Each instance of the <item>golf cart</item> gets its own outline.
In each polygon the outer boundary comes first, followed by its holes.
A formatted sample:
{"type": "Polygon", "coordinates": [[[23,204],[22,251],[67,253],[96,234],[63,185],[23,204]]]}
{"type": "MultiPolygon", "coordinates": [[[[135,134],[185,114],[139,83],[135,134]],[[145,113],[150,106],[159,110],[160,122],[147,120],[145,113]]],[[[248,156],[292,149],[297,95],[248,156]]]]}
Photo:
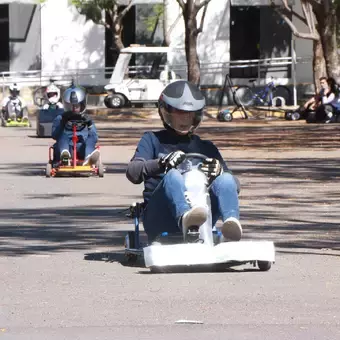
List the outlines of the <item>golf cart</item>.
{"type": "Polygon", "coordinates": [[[121,50],[110,81],[111,82],[104,87],[108,94],[104,101],[107,108],[120,108],[130,104],[157,103],[160,94],[165,86],[176,79],[176,74],[172,71],[166,65],[164,70],[160,71],[160,64],[164,56],[166,57],[170,47],[155,47],[135,46],[133,47],[128,47],[121,50]],[[133,56],[138,54],[141,55],[153,54],[151,71],[147,72],[131,74],[133,72],[129,72],[129,64],[133,56]]]}

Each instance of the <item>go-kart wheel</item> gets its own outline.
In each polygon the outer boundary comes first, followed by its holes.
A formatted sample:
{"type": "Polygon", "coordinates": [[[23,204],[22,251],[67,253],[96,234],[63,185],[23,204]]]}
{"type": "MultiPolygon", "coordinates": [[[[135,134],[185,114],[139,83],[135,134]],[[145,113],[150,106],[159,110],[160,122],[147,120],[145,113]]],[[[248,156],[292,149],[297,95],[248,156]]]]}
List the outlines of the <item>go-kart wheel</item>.
{"type": "MultiPolygon", "coordinates": [[[[129,231],[125,238],[125,245],[124,243],[125,250],[134,249],[135,247],[135,232],[133,231],[129,231]]],[[[126,252],[126,257],[128,262],[136,262],[138,258],[138,256],[137,255],[132,253],[126,252]]]]}
{"type": "Polygon", "coordinates": [[[52,166],[49,162],[46,166],[45,175],[47,178],[51,177],[52,170],[52,166]]]}
{"type": "Polygon", "coordinates": [[[292,112],[291,119],[293,121],[299,120],[301,116],[299,112],[294,112],[293,114],[292,112]]]}
{"type": "Polygon", "coordinates": [[[223,114],[223,121],[227,122],[231,122],[233,119],[233,117],[231,113],[229,112],[227,112],[223,114]]]}
{"type": "Polygon", "coordinates": [[[257,264],[261,272],[262,271],[269,271],[271,267],[271,262],[267,261],[257,261],[257,264]]]}
{"type": "Polygon", "coordinates": [[[102,178],[103,176],[104,178],[104,168],[102,164],[100,163],[98,166],[98,176],[102,178]]]}

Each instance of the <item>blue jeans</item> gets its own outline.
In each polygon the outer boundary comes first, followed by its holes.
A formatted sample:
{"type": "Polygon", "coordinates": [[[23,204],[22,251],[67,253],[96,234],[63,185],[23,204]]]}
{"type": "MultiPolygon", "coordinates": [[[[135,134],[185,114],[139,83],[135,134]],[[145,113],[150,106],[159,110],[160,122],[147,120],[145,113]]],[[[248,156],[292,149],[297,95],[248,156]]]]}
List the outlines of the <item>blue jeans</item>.
{"type": "MultiPolygon", "coordinates": [[[[77,152],[78,159],[85,159],[89,155],[95,150],[96,144],[98,139],[96,134],[89,133],[85,140],[82,135],[78,135],[77,152]]],[[[60,158],[60,153],[65,149],[70,151],[72,158],[73,156],[73,145],[72,138],[65,132],[63,132],[58,139],[55,145],[55,155],[56,155],[55,159],[57,162],[60,158]]]]}
{"type": "MultiPolygon", "coordinates": [[[[148,236],[150,243],[157,236],[163,232],[174,233],[181,231],[178,225],[181,216],[191,208],[184,197],[185,185],[183,177],[178,170],[172,168],[164,177],[153,193],[144,212],[143,223],[144,229],[148,236]]],[[[233,176],[228,173],[224,173],[215,179],[210,187],[210,193],[212,216],[212,222],[214,226],[217,221],[221,216],[223,221],[230,217],[234,217],[239,219],[239,206],[237,189],[237,185],[233,176]]]]}

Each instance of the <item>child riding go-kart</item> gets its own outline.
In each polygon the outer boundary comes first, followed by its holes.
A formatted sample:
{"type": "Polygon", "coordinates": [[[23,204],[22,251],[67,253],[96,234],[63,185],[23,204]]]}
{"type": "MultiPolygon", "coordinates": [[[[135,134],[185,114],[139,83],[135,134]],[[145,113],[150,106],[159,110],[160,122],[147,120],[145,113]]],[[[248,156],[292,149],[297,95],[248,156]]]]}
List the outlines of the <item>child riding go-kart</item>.
{"type": "Polygon", "coordinates": [[[40,108],[37,112],[36,119],[36,131],[37,137],[52,137],[52,125],[54,118],[63,112],[63,105],[61,101],[60,90],[58,86],[55,83],[53,79],[51,79],[51,83],[47,86],[45,92],[43,93],[44,97],[43,98],[39,98],[40,100],[39,104],[40,108]]]}
{"type": "Polygon", "coordinates": [[[104,169],[101,161],[99,147],[95,147],[98,139],[95,125],[86,113],[86,107],[87,97],[84,88],[73,86],[66,90],[63,96],[63,102],[65,111],[54,119],[52,129],[52,136],[57,142],[49,149],[49,162],[46,167],[46,177],[62,175],[97,175],[100,177],[104,177],[104,169]]]}
{"type": "Polygon", "coordinates": [[[24,100],[19,96],[20,92],[19,86],[15,83],[9,86],[10,96],[6,97],[2,103],[1,120],[1,125],[5,127],[30,127],[31,125],[28,118],[28,112],[26,104],[24,100]]]}
{"type": "Polygon", "coordinates": [[[211,141],[204,141],[194,134],[202,119],[205,106],[205,99],[197,87],[186,81],[176,81],[165,88],[159,99],[159,113],[166,130],[145,133],[138,145],[134,156],[128,166],[127,177],[131,182],[137,184],[145,182],[144,203],[131,206],[131,213],[135,220],[135,230],[127,235],[125,244],[127,257],[134,260],[139,255],[144,254],[145,265],[153,270],[162,270],[180,266],[213,265],[219,264],[234,265],[250,262],[259,266],[260,270],[268,270],[275,259],[274,243],[265,241],[240,241],[243,232],[239,217],[239,203],[238,199],[239,183],[228,168],[216,146],[211,141]],[[142,248],[139,236],[139,222],[142,215],[143,225],[148,238],[148,245],[142,248]],[[222,227],[218,231],[214,226],[220,217],[222,217],[222,227]]]}

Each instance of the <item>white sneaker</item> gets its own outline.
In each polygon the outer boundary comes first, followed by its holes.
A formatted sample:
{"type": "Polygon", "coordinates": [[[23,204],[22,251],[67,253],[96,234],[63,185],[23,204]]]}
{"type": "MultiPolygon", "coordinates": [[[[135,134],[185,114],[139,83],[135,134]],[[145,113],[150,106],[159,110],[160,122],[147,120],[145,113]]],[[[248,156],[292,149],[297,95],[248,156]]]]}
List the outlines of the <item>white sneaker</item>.
{"type": "Polygon", "coordinates": [[[65,162],[69,160],[71,158],[71,154],[70,154],[69,150],[64,149],[61,153],[60,159],[62,160],[60,161],[65,161],[65,162]]]}
{"type": "Polygon", "coordinates": [[[83,163],[83,166],[90,165],[90,166],[94,165],[98,162],[100,155],[100,153],[98,149],[96,149],[89,155],[88,155],[83,163]]]}
{"type": "Polygon", "coordinates": [[[188,234],[188,229],[191,227],[199,227],[207,221],[208,215],[207,209],[204,207],[197,206],[192,208],[183,214],[182,219],[182,230],[184,235],[188,234]]]}
{"type": "Polygon", "coordinates": [[[243,231],[242,232],[242,227],[240,223],[237,218],[232,217],[228,217],[224,222],[221,228],[221,231],[224,238],[233,241],[238,241],[241,239],[243,231]]]}

